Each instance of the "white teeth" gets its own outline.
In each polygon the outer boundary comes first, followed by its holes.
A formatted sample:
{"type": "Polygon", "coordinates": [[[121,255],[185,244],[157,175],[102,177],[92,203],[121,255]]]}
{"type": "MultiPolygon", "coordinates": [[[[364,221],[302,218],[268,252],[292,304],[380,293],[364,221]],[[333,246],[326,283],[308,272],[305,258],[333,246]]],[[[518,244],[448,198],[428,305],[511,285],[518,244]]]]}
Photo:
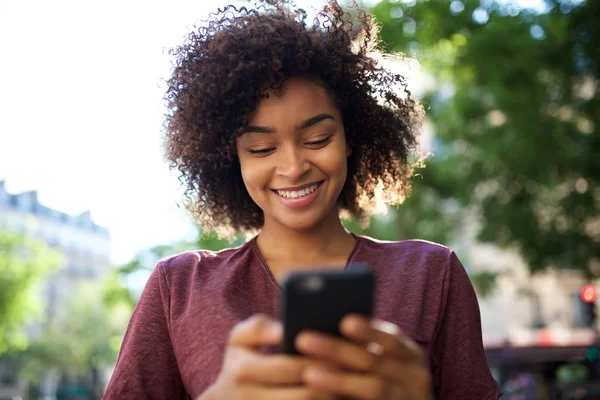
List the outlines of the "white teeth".
{"type": "Polygon", "coordinates": [[[315,191],[319,184],[315,184],[311,186],[297,191],[280,191],[282,190],[277,191],[280,196],[287,198],[296,198],[305,196],[315,191]]]}

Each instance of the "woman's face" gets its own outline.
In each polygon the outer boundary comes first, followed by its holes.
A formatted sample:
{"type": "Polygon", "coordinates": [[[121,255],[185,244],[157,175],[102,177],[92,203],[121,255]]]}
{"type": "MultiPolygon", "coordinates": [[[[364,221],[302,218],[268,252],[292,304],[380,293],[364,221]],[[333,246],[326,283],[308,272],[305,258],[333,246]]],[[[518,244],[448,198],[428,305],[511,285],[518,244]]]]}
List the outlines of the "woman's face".
{"type": "Polygon", "coordinates": [[[299,231],[307,230],[315,227],[334,213],[337,219],[337,200],[347,177],[347,158],[351,152],[346,142],[341,114],[331,101],[324,88],[305,79],[295,78],[287,81],[280,96],[272,95],[260,101],[251,117],[247,128],[237,141],[237,149],[243,180],[251,197],[264,212],[265,226],[275,223],[299,231]]]}

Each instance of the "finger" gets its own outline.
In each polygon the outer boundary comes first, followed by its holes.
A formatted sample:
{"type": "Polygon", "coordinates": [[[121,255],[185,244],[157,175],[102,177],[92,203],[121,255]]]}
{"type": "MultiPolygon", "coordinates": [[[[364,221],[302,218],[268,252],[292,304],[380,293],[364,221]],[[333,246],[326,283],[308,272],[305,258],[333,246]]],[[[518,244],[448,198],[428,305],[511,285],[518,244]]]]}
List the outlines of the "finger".
{"type": "Polygon", "coordinates": [[[408,386],[389,381],[373,375],[369,375],[343,372],[318,368],[310,368],[305,371],[304,380],[305,384],[310,388],[327,392],[342,396],[347,396],[353,399],[368,400],[401,400],[406,399],[415,400],[428,399],[430,391],[429,386],[422,387],[412,386],[408,386]]]}
{"type": "Polygon", "coordinates": [[[367,375],[352,373],[341,373],[329,370],[313,368],[308,368],[304,375],[304,381],[307,387],[343,396],[348,396],[353,399],[378,400],[385,400],[391,398],[388,386],[384,380],[373,375],[367,375]]]}
{"type": "Polygon", "coordinates": [[[318,332],[310,331],[304,331],[299,334],[296,340],[296,347],[301,353],[318,360],[329,362],[337,366],[356,371],[361,371],[366,372],[371,371],[377,362],[376,358],[377,356],[369,352],[363,345],[351,342],[345,339],[336,337],[318,332]]]}
{"type": "Polygon", "coordinates": [[[336,400],[337,396],[332,393],[323,392],[316,389],[304,387],[278,388],[266,388],[262,386],[249,386],[241,389],[244,394],[244,399],[253,400],[336,400]]]}
{"type": "Polygon", "coordinates": [[[298,385],[302,383],[302,379],[303,371],[308,367],[318,367],[327,368],[326,363],[302,357],[289,355],[256,356],[246,359],[244,363],[239,363],[233,374],[235,381],[240,384],[284,385],[298,385]]]}
{"type": "Polygon", "coordinates": [[[237,324],[232,330],[229,339],[229,344],[233,346],[248,347],[258,347],[266,345],[279,345],[282,339],[283,330],[280,322],[273,319],[265,315],[260,314],[256,314],[237,324]]]}
{"type": "Polygon", "coordinates": [[[430,386],[430,373],[425,366],[417,364],[410,364],[390,357],[382,356],[378,356],[370,371],[370,372],[391,382],[394,382],[411,387],[415,387],[420,388],[430,386]]]}
{"type": "Polygon", "coordinates": [[[370,348],[375,349],[375,354],[385,354],[406,362],[423,363],[424,361],[422,351],[418,345],[411,339],[403,334],[401,330],[397,325],[377,319],[369,319],[363,316],[353,314],[345,317],[342,321],[340,327],[342,333],[350,339],[364,344],[368,346],[374,343],[376,345],[370,348]]]}
{"type": "Polygon", "coordinates": [[[415,383],[419,386],[427,386],[429,382],[429,373],[423,364],[411,363],[388,356],[378,356],[368,351],[363,345],[354,343],[347,340],[315,332],[302,332],[298,338],[297,347],[303,354],[350,371],[361,372],[368,372],[378,375],[391,381],[395,381],[409,385],[415,383]]]}

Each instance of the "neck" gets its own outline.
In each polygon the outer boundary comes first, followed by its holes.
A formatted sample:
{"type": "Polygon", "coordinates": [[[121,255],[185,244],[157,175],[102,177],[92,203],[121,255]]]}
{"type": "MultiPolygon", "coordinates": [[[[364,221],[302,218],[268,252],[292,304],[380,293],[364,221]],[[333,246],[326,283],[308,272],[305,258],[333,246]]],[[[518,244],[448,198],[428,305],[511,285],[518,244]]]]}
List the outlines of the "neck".
{"type": "Polygon", "coordinates": [[[266,220],[262,230],[257,239],[257,244],[264,258],[270,266],[280,265],[297,266],[310,266],[339,264],[348,257],[355,243],[354,237],[345,230],[338,216],[337,209],[329,217],[317,226],[307,230],[299,231],[290,229],[271,221],[266,220]]]}

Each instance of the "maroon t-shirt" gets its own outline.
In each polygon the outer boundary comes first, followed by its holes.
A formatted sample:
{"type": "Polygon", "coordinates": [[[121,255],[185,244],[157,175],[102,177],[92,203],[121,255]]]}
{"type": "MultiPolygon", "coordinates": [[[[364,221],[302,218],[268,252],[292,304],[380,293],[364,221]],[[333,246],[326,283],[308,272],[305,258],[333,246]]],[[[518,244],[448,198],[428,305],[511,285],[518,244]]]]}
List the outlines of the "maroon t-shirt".
{"type": "MultiPolygon", "coordinates": [[[[195,399],[215,381],[220,370],[229,333],[234,325],[258,312],[278,318],[280,289],[256,245],[256,239],[239,247],[218,252],[202,251],[186,252],[160,261],[152,273],[136,306],[126,332],[115,370],[105,393],[104,399],[195,399]]],[[[433,389],[436,399],[478,400],[499,398],[500,392],[490,373],[483,350],[479,309],[475,293],[463,266],[452,251],[442,246],[422,241],[382,242],[358,235],[355,247],[350,255],[347,268],[356,261],[371,264],[374,272],[376,289],[374,314],[378,318],[395,323],[424,349],[433,378],[433,389]]]]}

